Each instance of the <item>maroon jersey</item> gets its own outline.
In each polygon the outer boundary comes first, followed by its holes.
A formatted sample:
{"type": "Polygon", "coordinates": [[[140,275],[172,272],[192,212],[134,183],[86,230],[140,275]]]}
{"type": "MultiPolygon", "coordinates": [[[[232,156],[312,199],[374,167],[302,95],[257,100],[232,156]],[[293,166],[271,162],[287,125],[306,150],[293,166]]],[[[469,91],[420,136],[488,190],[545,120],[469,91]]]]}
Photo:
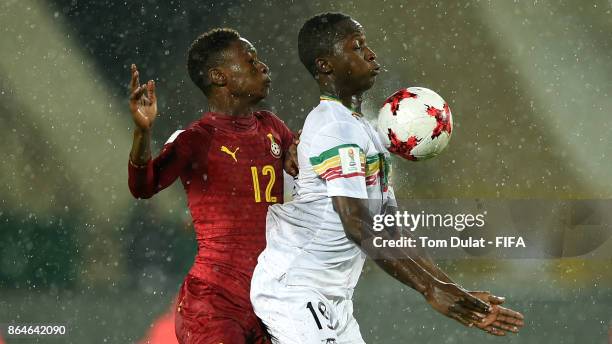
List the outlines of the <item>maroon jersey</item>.
{"type": "Polygon", "coordinates": [[[250,281],[258,256],[265,247],[266,214],[268,205],[283,201],[283,154],[293,142],[293,135],[281,120],[270,112],[260,111],[245,117],[237,117],[207,112],[201,119],[194,122],[185,130],[174,134],[164,146],[159,156],[140,167],[129,163],[129,188],[136,198],[148,198],[171,184],[179,177],[188,196],[188,206],[193,219],[198,245],[198,252],[189,274],[226,290],[237,297],[236,301],[251,309],[249,299],[250,281]]]}

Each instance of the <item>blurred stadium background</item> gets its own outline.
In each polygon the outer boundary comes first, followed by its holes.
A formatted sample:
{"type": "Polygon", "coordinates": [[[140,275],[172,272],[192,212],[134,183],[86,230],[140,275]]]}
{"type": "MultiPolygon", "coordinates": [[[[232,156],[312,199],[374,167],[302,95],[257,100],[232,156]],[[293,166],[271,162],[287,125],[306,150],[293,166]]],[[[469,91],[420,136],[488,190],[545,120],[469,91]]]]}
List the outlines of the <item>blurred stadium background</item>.
{"type": "MultiPolygon", "coordinates": [[[[198,118],[207,103],[188,78],[185,65],[185,50],[197,35],[217,25],[236,28],[259,49],[259,55],[272,69],[273,89],[265,104],[297,131],[317,99],[317,88],[297,58],[297,31],[307,17],[323,11],[346,11],[365,26],[369,45],[373,47],[385,69],[367,98],[366,111],[373,116],[384,98],[399,87],[418,85],[437,90],[451,104],[456,124],[451,147],[437,159],[417,164],[395,160],[394,184],[400,198],[515,199],[609,199],[612,194],[612,39],[612,2],[608,1],[292,1],[158,1],[2,0],[0,8],[0,324],[54,323],[68,326],[68,336],[22,340],[9,338],[7,342],[76,343],[132,343],[145,338],[154,320],[166,313],[195,253],[195,242],[181,187],[176,184],[147,202],[132,199],[127,187],[127,161],[133,125],[126,105],[130,63],[138,63],[142,80],[157,79],[160,113],[154,131],[156,152],[173,131],[198,118]]],[[[421,298],[368,264],[356,294],[356,313],[367,343],[482,343],[495,341],[513,343],[605,343],[612,314],[612,265],[609,227],[599,244],[599,254],[569,257],[576,234],[551,230],[550,237],[557,247],[550,259],[469,259],[441,261],[452,276],[469,288],[485,288],[507,297],[509,305],[524,312],[528,322],[521,335],[499,340],[462,327],[430,311],[421,298]]]]}

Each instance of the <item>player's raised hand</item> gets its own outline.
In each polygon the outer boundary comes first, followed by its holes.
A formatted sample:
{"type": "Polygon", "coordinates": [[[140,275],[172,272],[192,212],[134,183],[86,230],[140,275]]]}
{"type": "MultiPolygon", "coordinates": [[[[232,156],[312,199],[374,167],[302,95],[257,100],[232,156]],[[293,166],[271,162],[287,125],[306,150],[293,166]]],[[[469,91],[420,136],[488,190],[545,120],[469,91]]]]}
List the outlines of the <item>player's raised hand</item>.
{"type": "Polygon", "coordinates": [[[475,326],[493,335],[500,336],[504,336],[508,332],[517,333],[524,324],[524,316],[520,313],[510,309],[501,306],[505,300],[505,298],[493,295],[489,292],[483,291],[471,291],[470,294],[482,300],[491,304],[491,311],[482,322],[474,323],[475,326]]]}
{"type": "Polygon", "coordinates": [[[157,101],[155,91],[155,84],[153,80],[149,80],[146,84],[140,86],[139,77],[139,73],[135,64],[131,64],[131,69],[130,96],[129,101],[130,109],[134,122],[141,129],[146,130],[150,130],[157,115],[157,101]]]}
{"type": "Polygon", "coordinates": [[[424,295],[427,301],[434,309],[447,316],[456,320],[466,326],[472,327],[477,323],[484,323],[485,319],[491,311],[491,306],[485,302],[471,295],[466,291],[455,284],[437,281],[424,295]]]}

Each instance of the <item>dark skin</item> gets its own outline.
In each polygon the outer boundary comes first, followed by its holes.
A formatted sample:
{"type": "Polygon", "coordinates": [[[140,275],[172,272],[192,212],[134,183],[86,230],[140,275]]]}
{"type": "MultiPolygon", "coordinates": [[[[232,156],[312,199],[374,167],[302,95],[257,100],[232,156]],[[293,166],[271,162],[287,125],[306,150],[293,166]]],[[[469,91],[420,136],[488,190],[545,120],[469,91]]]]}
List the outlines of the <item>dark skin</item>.
{"type": "MultiPolygon", "coordinates": [[[[386,272],[396,279],[421,293],[429,304],[437,311],[470,327],[475,326],[493,335],[502,336],[509,332],[517,332],[524,324],[522,314],[500,306],[505,299],[486,292],[477,291],[469,292],[457,285],[423,252],[417,249],[379,250],[368,244],[374,236],[373,229],[373,220],[368,209],[367,201],[355,198],[334,196],[332,200],[335,211],[339,214],[347,237],[353,241],[386,272]]],[[[336,44],[333,55],[320,57],[315,60],[318,74],[316,78],[319,85],[321,94],[333,96],[338,99],[348,108],[360,111],[363,93],[372,87],[381,66],[376,61],[376,54],[367,44],[364,31],[361,25],[353,20],[347,20],[337,25],[344,25],[340,31],[348,33],[336,44]]],[[[397,239],[401,233],[395,227],[375,235],[390,240],[397,239]]]]}
{"type": "MultiPolygon", "coordinates": [[[[232,43],[222,52],[223,63],[206,71],[212,85],[207,95],[210,111],[235,116],[247,116],[252,113],[258,103],[268,95],[271,82],[268,67],[258,59],[257,52],[251,43],[242,38],[232,43]]],[[[131,65],[131,81],[130,85],[131,93],[129,102],[133,120],[136,125],[130,158],[135,165],[145,165],[151,157],[151,132],[154,121],[157,117],[157,101],[154,81],[150,80],[144,85],[139,84],[139,73],[135,64],[131,65]]],[[[284,170],[294,177],[298,171],[296,146],[300,141],[296,140],[286,153],[284,161],[284,170]]]]}

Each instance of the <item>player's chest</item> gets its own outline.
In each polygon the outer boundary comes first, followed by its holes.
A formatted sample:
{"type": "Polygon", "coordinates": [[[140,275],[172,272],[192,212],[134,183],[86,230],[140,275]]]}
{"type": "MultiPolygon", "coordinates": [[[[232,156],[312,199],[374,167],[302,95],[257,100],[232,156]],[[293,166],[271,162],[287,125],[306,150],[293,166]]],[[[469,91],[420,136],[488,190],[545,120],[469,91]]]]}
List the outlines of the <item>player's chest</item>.
{"type": "Polygon", "coordinates": [[[260,130],[253,133],[240,135],[220,133],[216,135],[211,142],[207,158],[207,172],[210,177],[223,177],[223,179],[230,179],[234,178],[238,180],[244,179],[244,176],[250,176],[254,168],[259,169],[265,168],[282,169],[282,147],[279,134],[272,130],[260,130]]]}

